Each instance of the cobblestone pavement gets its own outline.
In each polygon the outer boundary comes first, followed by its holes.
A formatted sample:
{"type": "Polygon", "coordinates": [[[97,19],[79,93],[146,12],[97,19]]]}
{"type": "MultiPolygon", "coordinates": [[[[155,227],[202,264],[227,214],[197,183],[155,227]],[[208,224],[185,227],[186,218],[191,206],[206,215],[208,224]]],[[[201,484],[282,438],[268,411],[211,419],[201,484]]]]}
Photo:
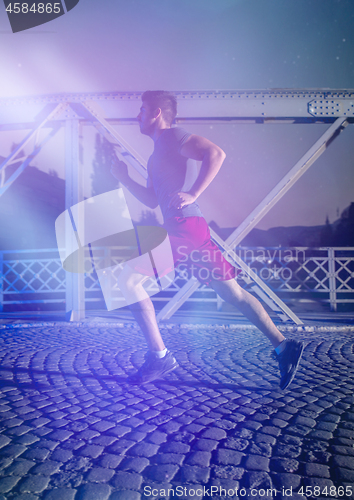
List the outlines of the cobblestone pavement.
{"type": "Polygon", "coordinates": [[[128,385],[126,376],[142,363],[145,350],[141,335],[134,324],[79,325],[44,324],[7,326],[0,329],[1,362],[0,367],[1,392],[0,397],[0,500],[136,500],[143,498],[194,498],[284,498],[303,499],[354,498],[350,490],[354,488],[354,328],[315,329],[290,329],[287,336],[303,339],[306,344],[303,360],[296,379],[287,391],[279,390],[276,362],[270,357],[271,347],[259,332],[248,326],[165,325],[162,330],[166,343],[179,361],[180,367],[161,381],[141,387],[128,385]]]}

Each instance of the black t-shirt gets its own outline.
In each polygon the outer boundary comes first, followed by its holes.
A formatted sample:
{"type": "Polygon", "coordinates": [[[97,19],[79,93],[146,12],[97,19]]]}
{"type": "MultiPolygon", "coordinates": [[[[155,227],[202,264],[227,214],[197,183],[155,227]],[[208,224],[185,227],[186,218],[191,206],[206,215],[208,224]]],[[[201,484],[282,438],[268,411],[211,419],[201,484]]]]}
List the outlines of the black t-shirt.
{"type": "Polygon", "coordinates": [[[199,205],[195,202],[180,209],[172,207],[168,207],[171,197],[170,195],[180,191],[187,192],[193,186],[198,174],[196,163],[180,154],[180,150],[183,145],[190,136],[190,134],[182,128],[176,127],[175,128],[165,129],[156,142],[153,153],[150,157],[147,165],[148,171],[148,186],[152,185],[156,194],[164,219],[165,220],[172,217],[181,217],[202,216],[199,205]]]}

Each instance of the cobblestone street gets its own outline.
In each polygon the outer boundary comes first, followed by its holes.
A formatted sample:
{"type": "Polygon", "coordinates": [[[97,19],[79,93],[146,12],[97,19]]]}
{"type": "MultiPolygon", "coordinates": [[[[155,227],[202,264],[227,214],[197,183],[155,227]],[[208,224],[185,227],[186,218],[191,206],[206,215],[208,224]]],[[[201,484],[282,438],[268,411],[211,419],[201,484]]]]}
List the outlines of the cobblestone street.
{"type": "Polygon", "coordinates": [[[277,363],[271,356],[271,346],[259,332],[247,325],[164,325],[161,331],[168,347],[176,356],[180,367],[160,381],[141,387],[127,384],[126,377],[142,364],[146,349],[140,333],[133,323],[80,324],[49,323],[34,325],[7,325],[0,327],[1,354],[0,377],[1,388],[0,479],[0,500],[137,500],[141,498],[198,498],[284,498],[303,499],[354,498],[354,327],[330,327],[284,328],[287,337],[302,339],[306,346],[297,377],[288,390],[279,390],[277,363]]]}

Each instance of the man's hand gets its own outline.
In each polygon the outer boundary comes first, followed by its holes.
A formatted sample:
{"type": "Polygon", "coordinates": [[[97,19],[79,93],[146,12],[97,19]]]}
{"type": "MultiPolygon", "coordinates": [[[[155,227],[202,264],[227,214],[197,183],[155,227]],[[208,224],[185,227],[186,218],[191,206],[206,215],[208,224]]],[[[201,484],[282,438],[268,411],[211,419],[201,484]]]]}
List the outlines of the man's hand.
{"type": "Polygon", "coordinates": [[[156,195],[153,186],[148,183],[148,187],[143,186],[130,177],[128,171],[128,167],[123,161],[119,161],[117,158],[113,158],[112,161],[110,171],[113,176],[118,180],[140,201],[144,204],[153,209],[157,207],[158,203],[156,195]]]}
{"type": "Polygon", "coordinates": [[[124,184],[129,178],[128,169],[126,164],[122,161],[116,161],[118,160],[114,161],[113,160],[110,171],[113,176],[118,180],[124,184]]]}
{"type": "Polygon", "coordinates": [[[173,193],[170,195],[171,199],[169,203],[169,207],[173,207],[179,209],[183,208],[183,207],[191,204],[195,201],[197,197],[187,192],[176,192],[178,193],[173,193]]]}

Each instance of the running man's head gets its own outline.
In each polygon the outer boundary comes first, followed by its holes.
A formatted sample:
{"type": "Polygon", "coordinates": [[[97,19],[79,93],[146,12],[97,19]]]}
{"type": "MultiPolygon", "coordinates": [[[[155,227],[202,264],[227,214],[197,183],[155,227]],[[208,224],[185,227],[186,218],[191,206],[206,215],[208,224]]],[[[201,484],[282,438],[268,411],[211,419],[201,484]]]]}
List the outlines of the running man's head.
{"type": "Polygon", "coordinates": [[[138,118],[141,133],[149,135],[153,132],[156,126],[163,128],[169,128],[171,125],[177,114],[177,102],[175,96],[168,92],[164,91],[145,91],[142,96],[142,104],[138,118]]]}

